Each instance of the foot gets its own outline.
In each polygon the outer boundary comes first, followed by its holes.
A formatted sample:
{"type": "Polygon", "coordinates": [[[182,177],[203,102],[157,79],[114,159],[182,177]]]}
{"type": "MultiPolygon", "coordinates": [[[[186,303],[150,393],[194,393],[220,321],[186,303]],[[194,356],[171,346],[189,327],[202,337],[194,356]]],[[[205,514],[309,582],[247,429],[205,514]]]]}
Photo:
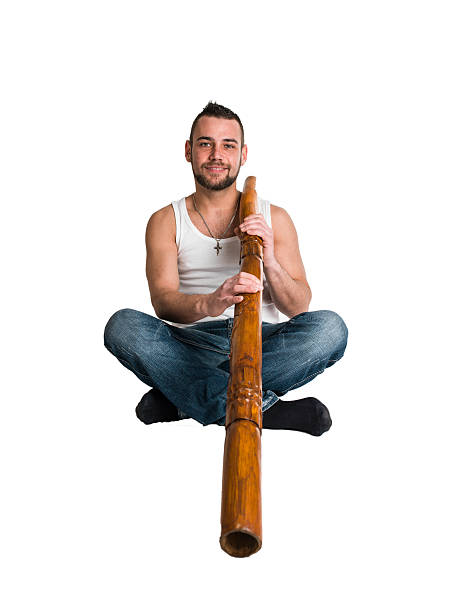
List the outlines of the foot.
{"type": "Polygon", "coordinates": [[[314,436],[319,436],[329,430],[332,424],[330,414],[326,406],[317,399],[312,397],[291,401],[286,401],[278,400],[276,403],[263,413],[263,429],[281,429],[299,431],[307,433],[314,436]]]}
{"type": "Polygon", "coordinates": [[[136,408],[136,416],[145,424],[150,424],[158,422],[168,422],[181,420],[183,417],[179,416],[177,409],[158,389],[150,389],[142,398],[136,408]]]}

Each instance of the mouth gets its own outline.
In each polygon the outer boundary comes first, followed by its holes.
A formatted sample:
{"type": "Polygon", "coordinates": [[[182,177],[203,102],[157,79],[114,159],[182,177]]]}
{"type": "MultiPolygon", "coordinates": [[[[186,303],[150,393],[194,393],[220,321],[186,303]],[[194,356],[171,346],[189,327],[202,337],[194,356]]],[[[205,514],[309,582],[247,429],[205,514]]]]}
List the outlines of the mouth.
{"type": "Polygon", "coordinates": [[[228,168],[220,166],[205,166],[206,170],[211,173],[214,174],[218,174],[223,172],[228,169],[228,168]]]}

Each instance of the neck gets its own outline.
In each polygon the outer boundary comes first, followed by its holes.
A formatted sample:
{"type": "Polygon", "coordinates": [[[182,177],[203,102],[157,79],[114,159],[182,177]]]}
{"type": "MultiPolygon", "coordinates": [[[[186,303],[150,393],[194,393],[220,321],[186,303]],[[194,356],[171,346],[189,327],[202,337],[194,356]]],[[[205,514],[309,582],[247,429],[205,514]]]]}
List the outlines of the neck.
{"type": "Polygon", "coordinates": [[[226,189],[219,191],[213,191],[205,188],[198,184],[196,184],[196,193],[195,197],[198,207],[202,214],[211,213],[217,211],[221,214],[233,212],[238,201],[239,193],[236,188],[236,181],[231,186],[226,189]]]}

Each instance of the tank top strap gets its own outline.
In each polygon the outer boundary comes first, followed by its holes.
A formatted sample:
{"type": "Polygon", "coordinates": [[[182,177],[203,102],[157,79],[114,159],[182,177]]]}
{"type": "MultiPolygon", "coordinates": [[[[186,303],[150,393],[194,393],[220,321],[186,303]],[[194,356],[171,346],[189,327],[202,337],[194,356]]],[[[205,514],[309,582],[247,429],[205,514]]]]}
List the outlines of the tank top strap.
{"type": "Polygon", "coordinates": [[[184,206],[186,206],[185,198],[182,198],[179,200],[171,202],[175,216],[176,228],[176,244],[179,251],[182,243],[184,223],[184,206]]]}
{"type": "Polygon", "coordinates": [[[264,200],[260,198],[258,198],[258,204],[260,213],[264,216],[267,223],[270,228],[271,226],[271,218],[270,203],[268,200],[264,200]]]}

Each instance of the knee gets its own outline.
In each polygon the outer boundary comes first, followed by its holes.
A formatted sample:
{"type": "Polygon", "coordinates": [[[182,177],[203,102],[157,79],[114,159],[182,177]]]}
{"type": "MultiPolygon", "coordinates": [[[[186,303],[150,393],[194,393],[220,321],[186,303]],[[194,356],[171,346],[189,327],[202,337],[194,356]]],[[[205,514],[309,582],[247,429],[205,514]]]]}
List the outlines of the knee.
{"type": "Polygon", "coordinates": [[[326,338],[327,342],[334,352],[338,352],[343,353],[347,345],[348,333],[348,329],[342,317],[333,311],[327,310],[320,311],[319,310],[323,336],[326,338]]]}
{"type": "Polygon", "coordinates": [[[329,310],[320,310],[301,313],[295,318],[299,324],[303,323],[306,330],[316,336],[320,344],[327,348],[327,352],[331,351],[335,353],[339,352],[344,353],[347,343],[348,333],[348,329],[343,319],[336,312],[329,310]]]}
{"type": "Polygon", "coordinates": [[[118,311],[113,314],[108,321],[105,327],[104,334],[104,343],[105,347],[112,350],[121,343],[122,343],[123,337],[126,337],[128,331],[137,312],[132,309],[126,308],[118,311]]]}

